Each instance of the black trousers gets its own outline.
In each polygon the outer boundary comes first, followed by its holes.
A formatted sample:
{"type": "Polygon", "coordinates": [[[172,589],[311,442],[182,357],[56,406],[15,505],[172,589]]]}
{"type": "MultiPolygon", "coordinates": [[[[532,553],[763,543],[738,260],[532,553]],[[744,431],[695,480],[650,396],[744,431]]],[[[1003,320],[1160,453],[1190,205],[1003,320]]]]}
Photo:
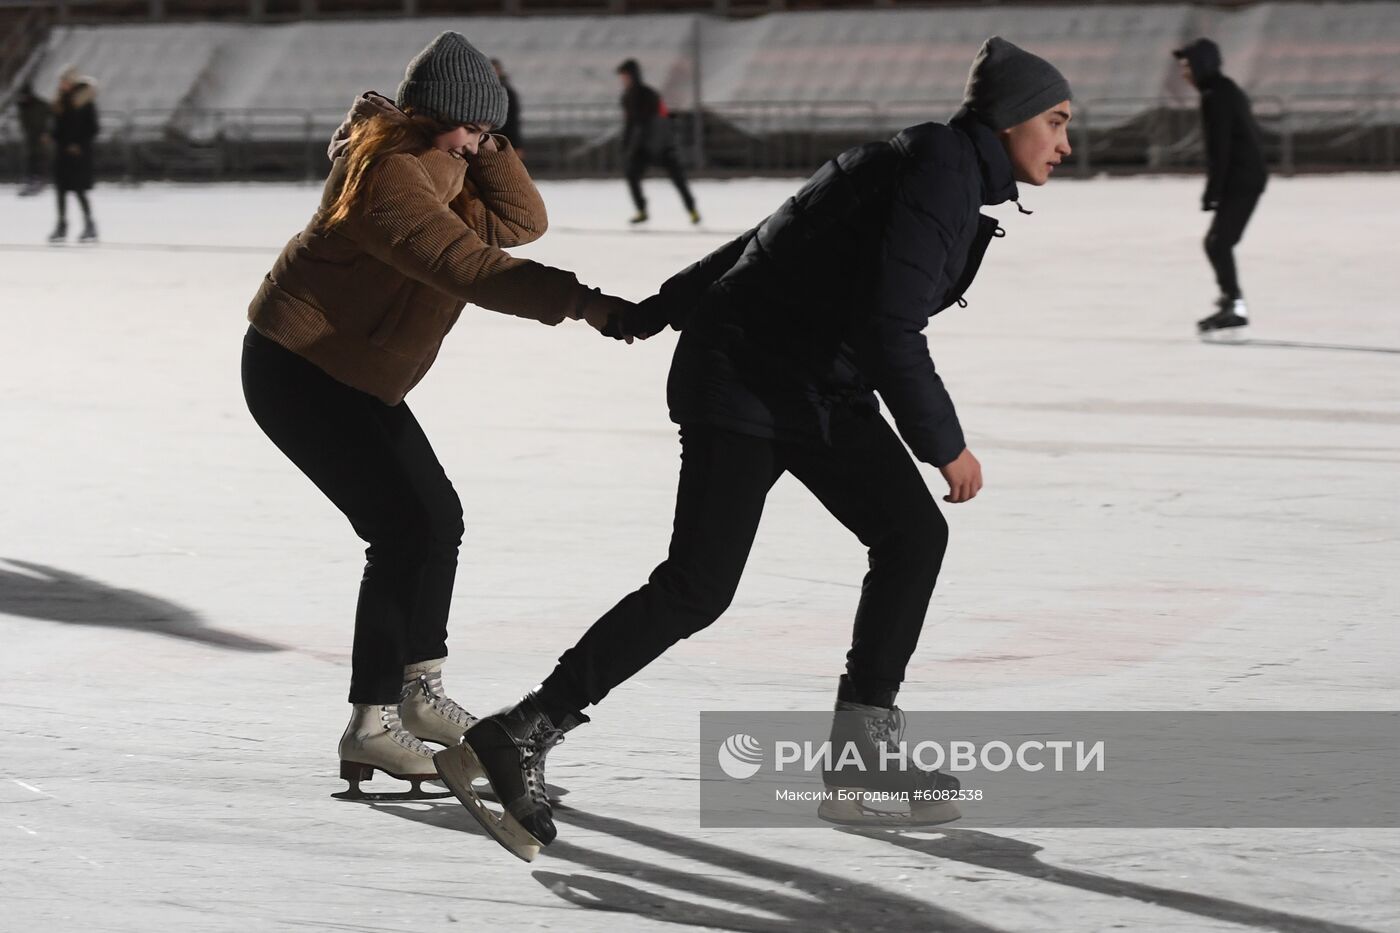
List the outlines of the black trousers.
{"type": "Polygon", "coordinates": [[[26,180],[31,182],[43,179],[48,175],[48,161],[46,147],[40,138],[26,139],[25,149],[26,157],[26,180]]]}
{"type": "MultiPolygon", "coordinates": [[[[55,188],[58,211],[58,218],[60,222],[66,222],[67,208],[67,199],[68,191],[61,188],[55,188]]],[[[92,221],[91,207],[86,191],[78,190],[73,192],[82,210],[85,221],[92,221]]]]}
{"type": "Polygon", "coordinates": [[[367,545],[355,622],[349,702],[363,704],[398,704],[404,665],[446,656],[447,621],[463,527],[462,505],[419,424],[406,404],[391,406],[331,378],[323,370],[250,328],[244,340],[242,376],[245,398],[255,421],[279,449],[342,511],[367,545]]]}
{"type": "Polygon", "coordinates": [[[1240,194],[1231,194],[1218,203],[1204,242],[1205,251],[1213,268],[1223,297],[1234,299],[1242,297],[1233,256],[1233,250],[1240,240],[1250,218],[1262,194],[1261,190],[1240,194]]]}
{"type": "Polygon", "coordinates": [[[672,147],[654,156],[643,149],[639,148],[628,154],[626,166],[626,178],[635,207],[640,212],[646,211],[647,203],[642,188],[641,181],[650,164],[655,163],[666,169],[687,210],[694,211],[696,206],[683,169],[680,164],[676,150],[672,147]]]}
{"type": "Polygon", "coordinates": [[[575,646],[565,652],[539,691],[542,706],[554,721],[599,701],[678,641],[706,628],[725,611],[737,589],[771,486],[788,471],[868,548],[869,568],[863,584],[845,671],[859,696],[897,691],[916,645],[947,545],[947,525],[913,461],[888,424],[877,413],[863,412],[835,421],[830,448],[788,445],[698,424],[681,429],[682,460],[673,533],[667,559],[654,570],[646,584],[623,599],[587,631],[575,646]]]}

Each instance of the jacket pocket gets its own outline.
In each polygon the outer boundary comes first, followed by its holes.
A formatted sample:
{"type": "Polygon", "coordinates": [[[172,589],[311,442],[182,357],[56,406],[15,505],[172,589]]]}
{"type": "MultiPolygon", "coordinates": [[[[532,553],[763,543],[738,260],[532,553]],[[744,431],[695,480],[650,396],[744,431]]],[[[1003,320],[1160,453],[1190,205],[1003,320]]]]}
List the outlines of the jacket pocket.
{"type": "Polygon", "coordinates": [[[406,311],[405,307],[401,302],[389,308],[383,316],[368,333],[367,338],[372,345],[382,348],[389,349],[406,311]]]}

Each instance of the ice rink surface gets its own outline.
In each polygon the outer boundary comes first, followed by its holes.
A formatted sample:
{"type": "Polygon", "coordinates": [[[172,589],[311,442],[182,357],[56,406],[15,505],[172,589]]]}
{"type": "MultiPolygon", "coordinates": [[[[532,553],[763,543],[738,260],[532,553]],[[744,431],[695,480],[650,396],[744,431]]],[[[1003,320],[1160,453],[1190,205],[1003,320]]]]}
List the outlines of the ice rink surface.
{"type": "MultiPolygon", "coordinates": [[[[790,478],[775,488],[744,582],[728,615],[617,690],[549,759],[551,781],[568,788],[558,842],[528,866],[490,842],[455,802],[370,805],[333,800],[361,546],[344,520],[256,429],[242,402],[237,366],[246,305],[283,242],[305,223],[319,194],[316,186],[150,186],[95,191],[101,247],[44,247],[54,206],[0,189],[0,313],[5,333],[0,402],[0,930],[426,930],[1051,931],[1400,930],[1400,830],[942,830],[898,836],[824,830],[700,830],[697,818],[700,709],[829,709],[865,564],[861,547],[790,478]]],[[[1192,333],[1215,291],[1201,248],[1200,178],[1067,181],[1021,192],[1033,216],[996,208],[1009,236],[993,244],[966,307],[940,314],[927,333],[988,484],[974,503],[946,507],[953,542],[900,705],[913,710],[1397,709],[1400,419],[1400,176],[1274,179],[1237,255],[1255,323],[1248,345],[1205,346],[1192,333]]],[[[468,308],[427,379],[409,398],[464,501],[468,529],[456,591],[447,687],[478,714],[518,698],[597,615],[643,581],[667,544],[679,448],[663,402],[673,332],[628,348],[570,322],[555,329],[468,308]]],[[[523,253],[634,299],[775,208],[796,181],[700,182],[704,230],[690,231],[667,184],[650,181],[654,233],[629,232],[622,181],[542,184],[554,229],[523,253]]]]}

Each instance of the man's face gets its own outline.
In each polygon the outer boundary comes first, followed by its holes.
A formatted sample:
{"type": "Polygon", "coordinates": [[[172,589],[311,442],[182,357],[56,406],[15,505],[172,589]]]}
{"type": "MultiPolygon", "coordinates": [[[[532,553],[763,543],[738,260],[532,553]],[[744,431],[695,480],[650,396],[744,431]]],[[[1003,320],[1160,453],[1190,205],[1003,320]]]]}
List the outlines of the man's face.
{"type": "Polygon", "coordinates": [[[634,83],[632,75],[628,72],[618,72],[621,85],[624,90],[630,89],[634,83]]]}
{"type": "Polygon", "coordinates": [[[1193,72],[1189,61],[1184,58],[1178,58],[1178,63],[1180,74],[1186,82],[1194,86],[1196,84],[1193,72]]]}
{"type": "Polygon", "coordinates": [[[1012,163],[1014,175],[1018,182],[1039,186],[1047,182],[1054,170],[1072,151],[1068,139],[1067,127],[1072,117],[1072,104],[1067,99],[1044,112],[999,133],[1012,163]]]}

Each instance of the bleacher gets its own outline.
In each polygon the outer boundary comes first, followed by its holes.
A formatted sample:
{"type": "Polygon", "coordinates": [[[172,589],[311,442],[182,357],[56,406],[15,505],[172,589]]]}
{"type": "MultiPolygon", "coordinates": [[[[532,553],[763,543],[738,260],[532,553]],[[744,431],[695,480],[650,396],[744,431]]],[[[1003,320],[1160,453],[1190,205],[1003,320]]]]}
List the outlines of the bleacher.
{"type": "Polygon", "coordinates": [[[886,135],[910,123],[947,117],[955,106],[971,57],[985,36],[1001,33],[1056,62],[1075,86],[1080,171],[1181,168],[1200,161],[1196,93],[1180,79],[1169,51],[1194,35],[1213,35],[1226,51],[1226,70],[1252,94],[1274,159],[1282,166],[1395,164],[1400,120],[1400,3],[1265,3],[1233,10],[1153,3],[1130,5],[1042,5],[785,12],[744,19],[697,14],[399,17],[372,20],[319,18],[276,23],[226,21],[54,26],[24,67],[40,90],[51,88],[60,69],[73,62],[101,81],[107,172],[139,177],[213,171],[216,176],[320,175],[322,143],[356,93],[369,88],[393,92],[410,57],[439,30],[456,28],[505,64],[523,100],[523,126],[536,170],[578,174],[616,170],[617,62],[635,56],[674,112],[691,163],[713,170],[804,171],[844,144],[886,135]]]}

